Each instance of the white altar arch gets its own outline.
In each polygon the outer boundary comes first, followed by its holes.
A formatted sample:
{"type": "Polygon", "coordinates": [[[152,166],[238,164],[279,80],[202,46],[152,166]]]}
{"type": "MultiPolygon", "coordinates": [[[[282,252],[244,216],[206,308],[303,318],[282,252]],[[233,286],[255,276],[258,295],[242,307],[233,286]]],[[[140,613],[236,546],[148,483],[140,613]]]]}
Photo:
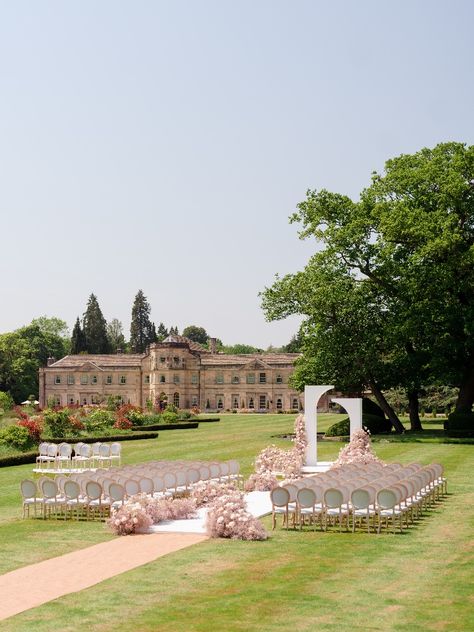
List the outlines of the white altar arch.
{"type": "MultiPolygon", "coordinates": [[[[330,467],[332,462],[318,461],[317,450],[317,407],[319,400],[324,393],[334,388],[334,385],[320,385],[312,386],[305,386],[304,395],[305,426],[308,443],[306,450],[306,455],[305,464],[303,468],[303,472],[311,472],[324,471],[330,467]]],[[[362,428],[362,398],[333,398],[332,401],[336,402],[346,410],[349,416],[350,422],[350,436],[352,436],[355,430],[362,428]]]]}

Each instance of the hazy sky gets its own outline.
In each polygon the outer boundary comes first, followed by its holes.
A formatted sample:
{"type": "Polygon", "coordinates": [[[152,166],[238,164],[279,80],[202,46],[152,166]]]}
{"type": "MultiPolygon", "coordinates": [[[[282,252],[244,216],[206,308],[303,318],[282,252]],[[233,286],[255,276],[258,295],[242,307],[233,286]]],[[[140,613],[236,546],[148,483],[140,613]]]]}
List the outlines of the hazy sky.
{"type": "Polygon", "coordinates": [[[298,327],[298,320],[265,324],[257,295],[275,276],[303,268],[316,244],[297,240],[297,227],[287,221],[308,188],[326,188],[356,196],[387,158],[449,140],[474,143],[473,35],[474,3],[468,0],[286,1],[243,0],[149,1],[0,1],[0,137],[1,291],[0,332],[10,331],[43,314],[64,318],[70,326],[83,312],[90,292],[97,294],[105,318],[122,320],[128,336],[132,300],[140,287],[151,302],[153,321],[180,327],[195,323],[227,343],[245,342],[261,346],[286,344],[298,327]]]}

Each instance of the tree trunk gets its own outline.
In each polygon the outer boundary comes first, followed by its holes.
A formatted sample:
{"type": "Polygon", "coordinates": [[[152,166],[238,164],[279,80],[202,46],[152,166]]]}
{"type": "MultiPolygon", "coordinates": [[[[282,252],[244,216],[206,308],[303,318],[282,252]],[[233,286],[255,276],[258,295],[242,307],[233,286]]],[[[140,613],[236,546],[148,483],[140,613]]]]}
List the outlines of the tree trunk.
{"type": "Polygon", "coordinates": [[[407,392],[409,407],[409,417],[412,431],[419,431],[423,430],[420,419],[419,414],[419,404],[418,391],[412,390],[407,392]]]}
{"type": "Polygon", "coordinates": [[[456,412],[471,412],[474,401],[474,367],[471,363],[464,373],[461,383],[455,409],[456,412]]]}
{"type": "Polygon", "coordinates": [[[405,429],[394,410],[389,404],[385,398],[382,392],[374,380],[368,379],[368,384],[379,405],[382,409],[385,414],[391,422],[394,428],[397,433],[401,433],[405,432],[405,429]]]}

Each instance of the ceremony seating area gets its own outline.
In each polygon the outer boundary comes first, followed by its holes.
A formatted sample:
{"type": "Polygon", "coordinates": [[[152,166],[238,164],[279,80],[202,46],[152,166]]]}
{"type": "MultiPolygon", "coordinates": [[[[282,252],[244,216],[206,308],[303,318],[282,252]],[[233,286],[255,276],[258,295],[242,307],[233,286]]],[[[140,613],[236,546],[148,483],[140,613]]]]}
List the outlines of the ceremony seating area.
{"type": "Polygon", "coordinates": [[[70,444],[65,442],[58,444],[54,443],[42,442],[39,446],[39,454],[36,460],[36,467],[34,471],[39,472],[45,470],[51,473],[79,472],[85,470],[95,470],[97,467],[102,468],[111,467],[113,463],[121,464],[121,444],[118,442],[109,443],[97,442],[91,444],[80,442],[74,444],[70,444]]]}
{"type": "Polygon", "coordinates": [[[276,525],[277,515],[283,515],[283,524],[287,529],[291,520],[294,527],[299,526],[301,530],[305,524],[312,524],[315,529],[318,522],[322,530],[338,525],[340,531],[344,522],[346,529],[366,528],[369,533],[373,530],[379,533],[384,525],[387,529],[390,522],[394,533],[397,522],[401,533],[404,520],[407,527],[420,517],[422,513],[443,495],[447,494],[447,482],[443,475],[443,467],[437,463],[425,466],[415,463],[406,466],[396,463],[385,465],[377,463],[367,465],[357,464],[348,464],[322,474],[318,474],[283,484],[271,490],[273,530],[276,525]]]}
{"type": "Polygon", "coordinates": [[[102,519],[109,515],[111,508],[116,508],[123,504],[127,498],[140,493],[156,497],[170,497],[188,492],[193,486],[202,481],[215,480],[225,482],[233,482],[239,487],[242,482],[239,463],[234,460],[224,462],[190,461],[155,461],[106,469],[100,468],[93,471],[71,472],[68,477],[64,474],[55,475],[54,479],[47,476],[40,477],[37,483],[29,479],[23,480],[20,486],[23,499],[23,517],[29,517],[31,507],[36,515],[39,510],[43,517],[81,518],[92,519],[98,517],[102,519]]]}

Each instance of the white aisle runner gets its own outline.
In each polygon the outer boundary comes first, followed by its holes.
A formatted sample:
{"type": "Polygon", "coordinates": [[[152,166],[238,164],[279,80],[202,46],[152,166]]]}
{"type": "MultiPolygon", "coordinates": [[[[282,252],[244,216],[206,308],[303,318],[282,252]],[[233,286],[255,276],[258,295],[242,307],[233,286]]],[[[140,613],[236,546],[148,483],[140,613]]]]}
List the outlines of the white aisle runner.
{"type": "MultiPolygon", "coordinates": [[[[149,528],[148,533],[172,532],[175,533],[187,533],[206,534],[206,520],[207,508],[198,509],[196,518],[184,520],[164,521],[149,528]]],[[[261,492],[256,491],[245,494],[248,511],[256,518],[263,516],[271,512],[272,506],[269,492],[261,492]]]]}

